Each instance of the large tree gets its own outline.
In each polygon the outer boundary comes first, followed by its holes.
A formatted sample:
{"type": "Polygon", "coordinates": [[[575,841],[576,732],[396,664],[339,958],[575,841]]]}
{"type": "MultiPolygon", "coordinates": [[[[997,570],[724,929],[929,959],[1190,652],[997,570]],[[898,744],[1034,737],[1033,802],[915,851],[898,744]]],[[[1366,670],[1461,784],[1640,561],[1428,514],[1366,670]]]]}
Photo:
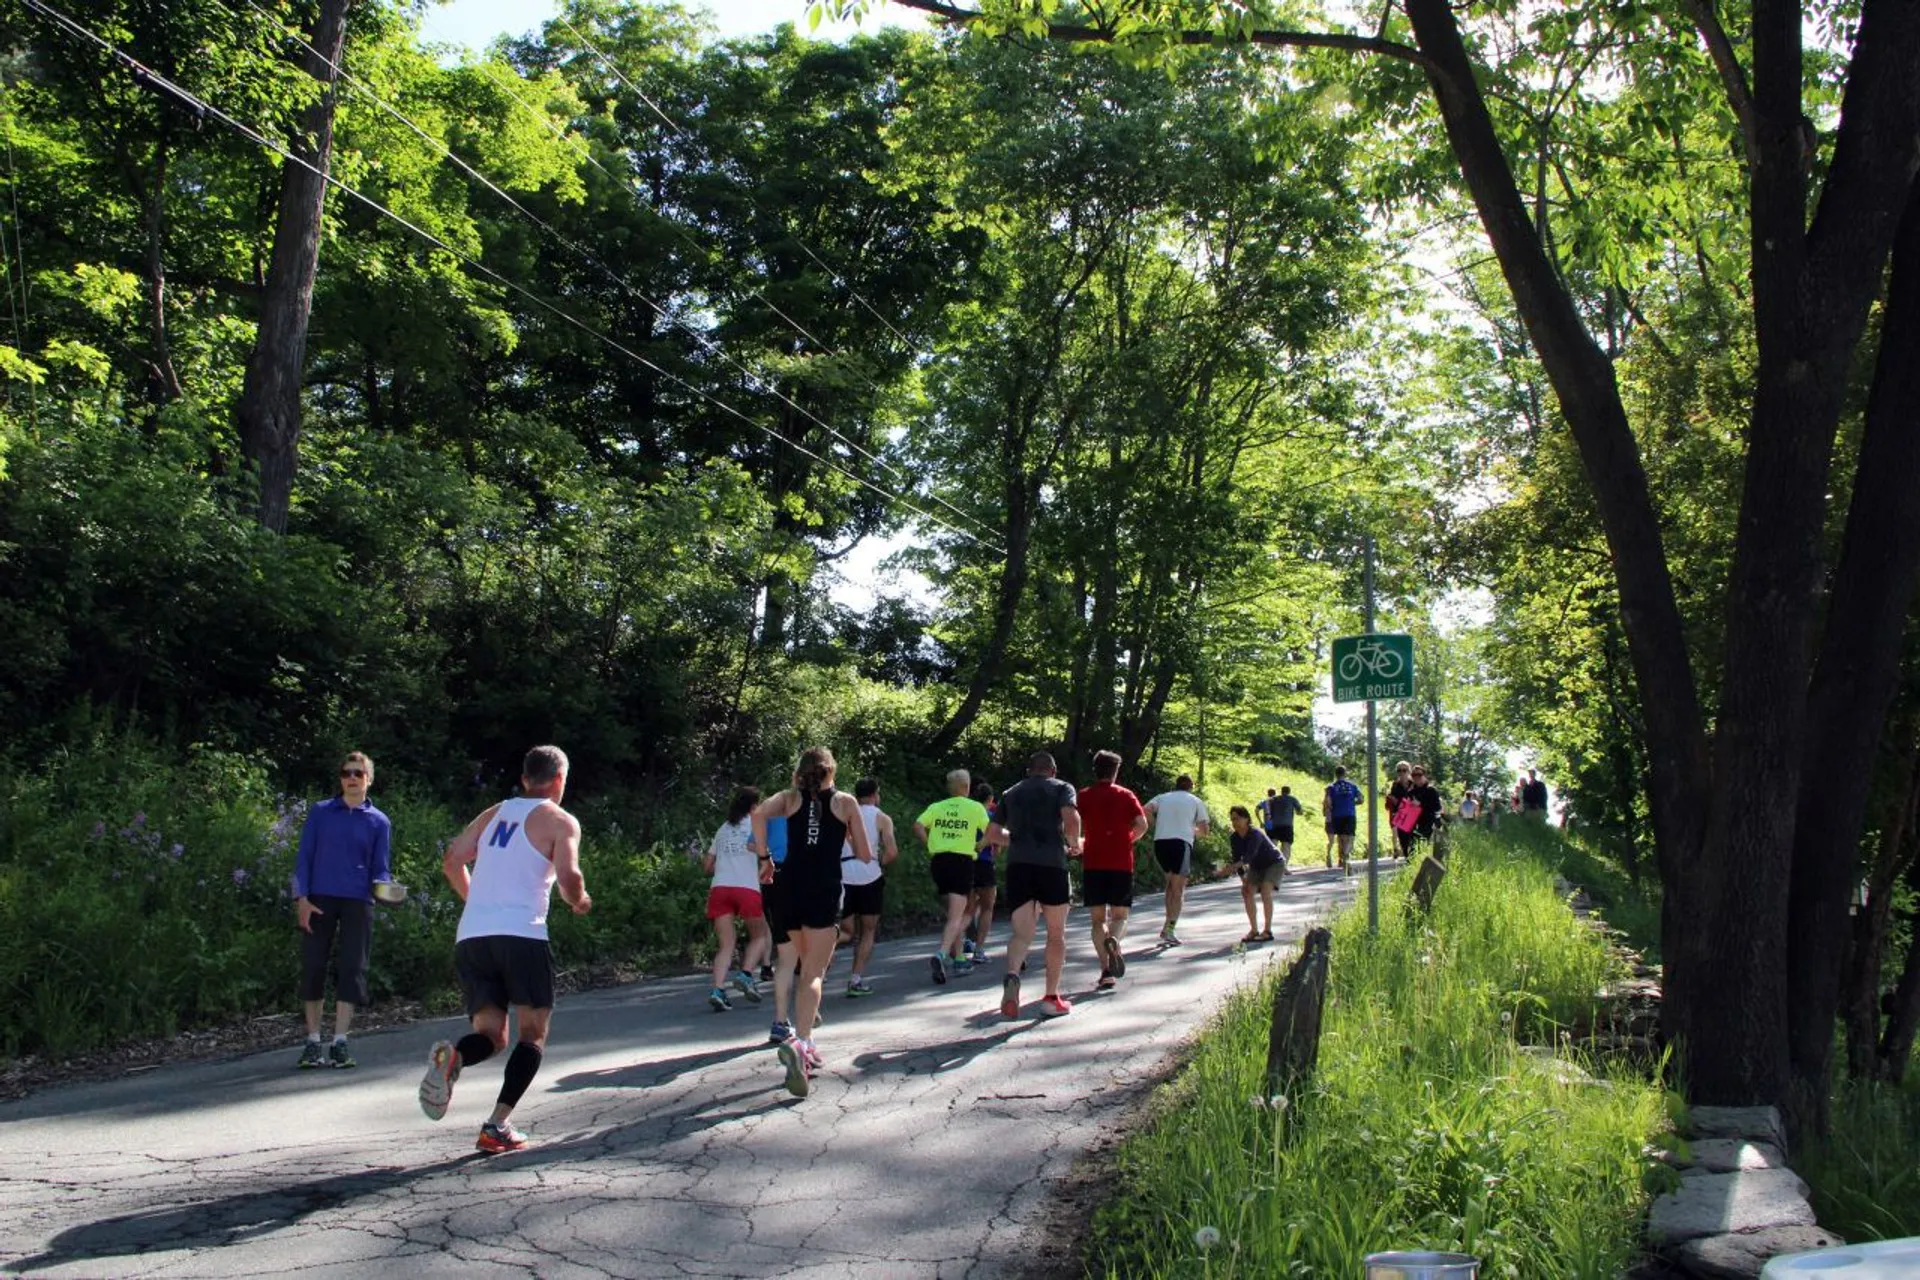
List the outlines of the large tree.
{"type": "MultiPolygon", "coordinates": [[[[1124,0],[1069,11],[1062,3],[989,0],[976,10],[932,0],[896,2],[990,31],[1124,45],[1148,56],[1228,39],[1278,48],[1333,48],[1398,61],[1422,72],[1461,176],[1583,463],[1612,560],[1624,633],[1644,710],[1652,824],[1666,893],[1666,1028],[1683,1051],[1689,1088],[1702,1101],[1783,1101],[1802,1125],[1822,1122],[1846,934],[1846,893],[1855,873],[1870,761],[1895,684],[1900,626],[1920,575],[1920,508],[1905,492],[1920,469],[1920,279],[1920,7],[1907,0],[1863,0],[1853,21],[1788,0],[1755,0],[1743,24],[1724,24],[1711,0],[1649,6],[1668,28],[1693,28],[1705,57],[1669,57],[1657,73],[1720,82],[1747,177],[1750,299],[1757,350],[1715,717],[1706,716],[1640,445],[1604,348],[1548,244],[1488,101],[1498,53],[1447,0],[1406,0],[1385,10],[1376,34],[1282,29],[1243,4],[1124,0]],[[1873,368],[1855,475],[1834,475],[1835,446],[1857,364],[1873,368]],[[1830,61],[1841,104],[1826,133],[1808,115],[1820,61],[1830,61]],[[1832,59],[1810,58],[1805,32],[1822,15],[1838,27],[1832,59]],[[1867,337],[1875,301],[1885,297],[1877,347],[1867,337]],[[1845,521],[1837,558],[1827,555],[1829,524],[1845,521]],[[1797,797],[1794,822],[1781,822],[1782,797],[1797,797]]],[[[1539,43],[1606,16],[1597,5],[1531,27],[1539,43]]],[[[1621,32],[1614,56],[1632,57],[1632,36],[1621,32]]]]}

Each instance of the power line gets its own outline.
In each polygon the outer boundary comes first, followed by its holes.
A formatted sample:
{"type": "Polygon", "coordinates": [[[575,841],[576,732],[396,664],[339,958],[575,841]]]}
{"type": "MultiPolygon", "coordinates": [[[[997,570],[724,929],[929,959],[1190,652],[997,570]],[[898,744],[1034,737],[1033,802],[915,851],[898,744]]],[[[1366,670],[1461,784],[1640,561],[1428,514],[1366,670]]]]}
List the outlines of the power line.
{"type": "MultiPolygon", "coordinates": [[[[755,388],[775,397],[852,450],[901,480],[912,484],[908,475],[772,385],[767,384],[757,372],[638,289],[596,255],[577,244],[514,197],[344,67],[330,59],[298,33],[253,0],[244,0],[248,7],[271,23],[347,82],[348,86],[404,125],[431,148],[583,261],[588,262],[620,289],[652,310],[660,319],[686,333],[711,354],[717,355],[742,373],[755,388]]],[[[928,496],[979,530],[992,534],[989,524],[935,495],[928,496]]]]}
{"type": "Polygon", "coordinates": [[[347,184],[140,62],[90,28],[40,0],[23,0],[27,7],[103,50],[140,82],[175,100],[197,115],[211,116],[249,140],[316,175],[324,181],[552,315],[572,325],[771,438],[972,543],[999,551],[992,545],[922,509],[906,499],[838,465],[736,409],[505,276],[459,250],[368,195],[347,184]]]}

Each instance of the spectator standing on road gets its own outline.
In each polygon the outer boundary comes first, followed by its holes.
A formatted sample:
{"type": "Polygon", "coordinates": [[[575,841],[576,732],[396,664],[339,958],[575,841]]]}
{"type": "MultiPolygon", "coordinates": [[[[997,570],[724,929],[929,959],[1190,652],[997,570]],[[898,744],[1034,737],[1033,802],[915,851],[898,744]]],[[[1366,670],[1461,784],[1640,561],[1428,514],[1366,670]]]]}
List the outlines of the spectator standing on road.
{"type": "Polygon", "coordinates": [[[1348,779],[1345,766],[1337,766],[1335,780],[1325,790],[1325,800],[1328,823],[1338,847],[1339,864],[1344,871],[1350,871],[1350,855],[1357,822],[1357,808],[1362,796],[1359,788],[1348,779]]]}
{"type": "Polygon", "coordinates": [[[1424,766],[1416,765],[1411,771],[1411,784],[1407,800],[1419,806],[1419,816],[1414,826],[1412,834],[1416,839],[1431,840],[1438,822],[1444,812],[1443,796],[1432,783],[1424,766]]]}
{"type": "Polygon", "coordinates": [[[703,859],[703,871],[712,878],[705,912],[716,930],[716,952],[712,968],[712,985],[708,1000],[717,1013],[732,1009],[726,988],[737,939],[736,917],[744,921],[748,937],[739,969],[733,971],[730,979],[741,995],[757,1004],[762,998],[752,972],[769,953],[769,935],[761,892],[759,856],[751,847],[751,811],[761,798],[756,787],[741,787],[733,797],[725,820],[716,832],[703,859]]]}
{"type": "Polygon", "coordinates": [[[1093,758],[1095,782],[1079,791],[1077,802],[1083,830],[1083,895],[1090,919],[1092,944],[1101,967],[1097,987],[1110,990],[1127,969],[1121,945],[1133,901],[1134,846],[1149,828],[1145,810],[1136,794],[1116,781],[1122,758],[1116,752],[1101,750],[1093,758]]]}
{"type": "Polygon", "coordinates": [[[1549,805],[1549,796],[1546,784],[1539,780],[1536,769],[1529,768],[1527,780],[1520,785],[1521,809],[1529,819],[1545,824],[1547,820],[1549,805]]]}
{"type": "Polygon", "coordinates": [[[1007,891],[1013,934],[1008,948],[1001,1006],[1003,1017],[1017,1017],[1021,1004],[1019,974],[1041,917],[1047,928],[1044,961],[1046,990],[1038,1009],[1044,1018],[1070,1014],[1072,1006],[1060,993],[1065,957],[1065,929],[1070,897],[1067,859],[1081,853],[1081,820],[1074,787],[1055,776],[1058,768],[1051,754],[1037,751],[1030,759],[1027,776],[1001,796],[1001,814],[995,829],[1006,849],[1007,891]]]}
{"type": "Polygon", "coordinates": [[[1176,780],[1174,790],[1155,797],[1146,804],[1147,815],[1154,821],[1155,857],[1166,876],[1164,925],[1158,937],[1165,946],[1181,946],[1176,930],[1183,903],[1185,886],[1191,875],[1195,839],[1208,833],[1210,816],[1204,803],[1193,791],[1192,777],[1182,774],[1176,780]]]}
{"type": "Polygon", "coordinates": [[[424,1114],[436,1122],[446,1114],[454,1084],[462,1071],[507,1048],[508,1009],[512,1009],[520,1037],[506,1063],[503,1083],[491,1116],[481,1129],[475,1148],[489,1154],[521,1149],[527,1141],[508,1121],[542,1063],[554,1001],[554,977],[547,921],[554,886],[576,914],[586,914],[593,906],[579,867],[580,824],[562,807],[569,761],[559,747],[539,746],[524,759],[520,797],[502,801],[477,816],[446,849],[442,871],[464,907],[456,932],[455,962],[472,1030],[457,1043],[436,1042],[417,1095],[424,1114]]]}
{"type": "Polygon", "coordinates": [[[1251,825],[1251,816],[1245,807],[1236,805],[1230,809],[1232,860],[1240,877],[1243,903],[1249,923],[1249,932],[1241,941],[1246,944],[1272,940],[1273,890],[1278,886],[1286,870],[1286,862],[1279,849],[1264,831],[1251,825]],[[1258,924],[1255,917],[1255,894],[1260,900],[1262,919],[1258,924]]]}
{"type": "Polygon", "coordinates": [[[841,871],[844,898],[842,906],[841,943],[856,942],[851,976],[845,995],[856,999],[874,994],[863,978],[874,947],[883,907],[885,869],[898,855],[893,819],[879,808],[880,783],[871,777],[857,781],[854,794],[874,857],[870,862],[857,859],[850,841],[841,851],[841,871]]]}
{"type": "Polygon", "coordinates": [[[375,775],[371,759],[357,750],[346,755],[339,769],[340,795],[315,805],[308,814],[299,842],[292,887],[298,926],[303,933],[301,993],[307,1040],[296,1065],[304,1069],[321,1067],[350,1068],[356,1065],[347,1044],[355,1009],[369,1002],[368,983],[373,915],[373,884],[391,881],[390,820],[367,797],[375,775]],[[336,1004],[333,1043],[323,1052],[320,1027],[329,965],[334,968],[336,1004]]]}
{"type": "Polygon", "coordinates": [[[1413,839],[1412,827],[1393,820],[1411,791],[1413,767],[1410,762],[1402,760],[1395,765],[1394,777],[1384,801],[1398,856],[1404,859],[1410,856],[1413,839]]]}

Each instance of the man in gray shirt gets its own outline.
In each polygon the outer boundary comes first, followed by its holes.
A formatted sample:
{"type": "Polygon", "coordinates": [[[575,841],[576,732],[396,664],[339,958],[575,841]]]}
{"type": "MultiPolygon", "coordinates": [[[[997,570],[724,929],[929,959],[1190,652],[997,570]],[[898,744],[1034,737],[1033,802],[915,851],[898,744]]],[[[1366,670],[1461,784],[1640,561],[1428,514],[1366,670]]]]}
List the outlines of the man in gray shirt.
{"type": "Polygon", "coordinates": [[[1046,992],[1040,1004],[1041,1016],[1056,1017],[1071,1013],[1071,1004],[1059,994],[1066,950],[1065,929],[1070,897],[1067,860],[1080,854],[1081,821],[1074,787],[1056,777],[1056,762],[1048,752],[1036,752],[1030,759],[1027,777],[1003,793],[994,833],[1006,839],[1006,891],[1014,935],[1008,949],[1001,1010],[1004,1017],[1017,1017],[1020,1009],[1020,970],[1033,939],[1039,917],[1044,916],[1047,928],[1045,952],[1046,992]]]}

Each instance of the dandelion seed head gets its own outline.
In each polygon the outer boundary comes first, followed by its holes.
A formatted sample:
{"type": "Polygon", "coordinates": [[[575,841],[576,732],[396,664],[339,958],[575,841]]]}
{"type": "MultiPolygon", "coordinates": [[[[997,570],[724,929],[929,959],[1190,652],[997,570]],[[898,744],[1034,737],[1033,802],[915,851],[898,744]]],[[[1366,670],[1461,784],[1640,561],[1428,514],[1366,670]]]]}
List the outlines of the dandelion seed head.
{"type": "Polygon", "coordinates": [[[1207,1225],[1199,1228],[1194,1234],[1194,1240],[1197,1247],[1204,1251],[1211,1250],[1221,1242],[1221,1233],[1215,1226],[1207,1225]]]}

